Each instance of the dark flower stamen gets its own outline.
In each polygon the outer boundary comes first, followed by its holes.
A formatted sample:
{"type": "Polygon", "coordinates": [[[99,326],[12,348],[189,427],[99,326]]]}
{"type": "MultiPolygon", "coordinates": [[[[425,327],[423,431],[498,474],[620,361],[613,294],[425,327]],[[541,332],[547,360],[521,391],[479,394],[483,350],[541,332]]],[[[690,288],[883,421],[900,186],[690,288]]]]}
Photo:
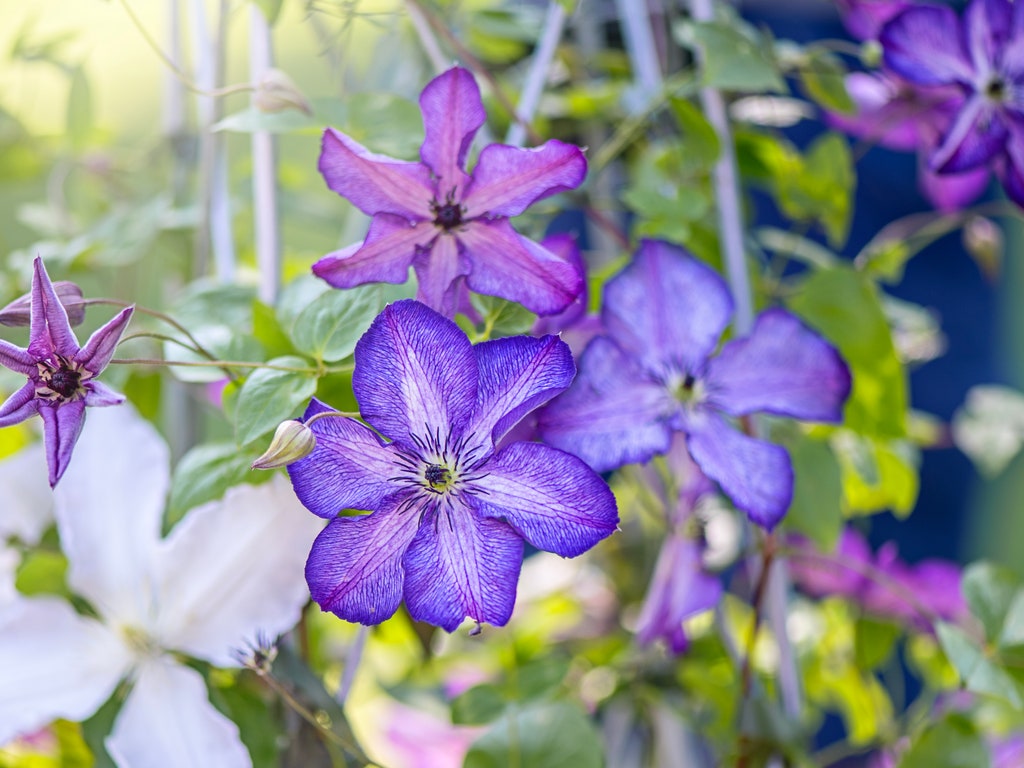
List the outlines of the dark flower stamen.
{"type": "Polygon", "coordinates": [[[51,374],[48,384],[51,389],[65,399],[69,399],[80,389],[81,372],[62,366],[51,374]]]}

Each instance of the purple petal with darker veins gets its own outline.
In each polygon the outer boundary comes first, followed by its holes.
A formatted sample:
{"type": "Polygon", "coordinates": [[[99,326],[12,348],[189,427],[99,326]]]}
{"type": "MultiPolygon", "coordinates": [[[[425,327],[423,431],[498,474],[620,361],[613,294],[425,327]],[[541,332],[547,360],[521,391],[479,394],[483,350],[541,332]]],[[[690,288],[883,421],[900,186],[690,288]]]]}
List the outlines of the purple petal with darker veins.
{"type": "Polygon", "coordinates": [[[33,381],[29,381],[9,396],[0,407],[0,427],[10,426],[22,422],[37,412],[41,401],[35,398],[35,385],[33,381]]]}
{"type": "Polygon", "coordinates": [[[432,225],[422,222],[412,225],[404,218],[389,214],[379,214],[373,218],[367,235],[364,241],[327,255],[314,264],[312,268],[313,273],[336,288],[351,288],[370,282],[404,283],[408,278],[408,270],[418,249],[427,245],[437,232],[432,225]]]}
{"type": "Polygon", "coordinates": [[[645,461],[668,450],[672,433],[670,422],[680,412],[680,406],[660,383],[653,381],[608,337],[597,337],[591,341],[581,358],[577,377],[573,385],[538,414],[538,428],[544,441],[581,458],[598,472],[608,471],[628,463],[645,461]]]}
{"type": "Polygon", "coordinates": [[[67,313],[58,297],[41,258],[37,256],[34,260],[34,268],[32,284],[32,300],[30,338],[28,352],[39,359],[48,358],[55,352],[68,358],[74,357],[79,350],[78,342],[71,328],[67,313]]]}
{"type": "Polygon", "coordinates": [[[792,500],[793,488],[793,474],[790,459],[785,449],[780,446],[744,435],[729,425],[718,415],[708,410],[702,409],[688,415],[686,429],[688,438],[687,446],[694,460],[707,476],[718,483],[724,493],[757,524],[770,530],[783,518],[792,500]]]}
{"type": "Polygon", "coordinates": [[[134,312],[134,305],[122,310],[109,321],[93,333],[74,359],[86,370],[95,375],[105,369],[114,355],[117,346],[134,312]]]}
{"type": "Polygon", "coordinates": [[[723,591],[719,577],[706,573],[702,565],[701,548],[697,541],[672,532],[663,542],[648,591],[637,624],[637,641],[642,645],[647,645],[659,638],[665,639],[673,653],[681,653],[686,647],[686,638],[681,625],[684,620],[717,605],[723,591]]]}
{"type": "Polygon", "coordinates": [[[385,307],[356,345],[352,387],[364,419],[386,437],[408,446],[414,443],[410,436],[439,435],[440,440],[460,437],[475,407],[477,396],[478,370],[476,358],[466,334],[454,323],[417,301],[403,300],[385,307]]]}
{"type": "Polygon", "coordinates": [[[318,167],[329,188],[348,200],[367,215],[386,213],[398,215],[410,221],[432,219],[430,204],[436,195],[429,169],[421,163],[403,161],[373,153],[343,133],[329,128],[324,131],[318,167]]]}
{"type": "Polygon", "coordinates": [[[475,135],[486,119],[479,89],[471,72],[459,67],[453,67],[435,78],[425,87],[419,98],[425,131],[425,138],[420,150],[421,159],[433,172],[440,198],[444,198],[450,194],[453,200],[459,200],[469,178],[464,172],[465,158],[475,135]]]}
{"type": "Polygon", "coordinates": [[[920,85],[939,85],[957,82],[969,86],[973,80],[974,72],[966,47],[959,19],[950,7],[922,4],[907,9],[884,25],[879,35],[885,65],[903,78],[920,85]]]}
{"type": "Polygon", "coordinates": [[[759,314],[750,336],[728,342],[717,357],[708,362],[705,380],[710,405],[736,416],[762,411],[813,421],[836,422],[841,421],[843,405],[850,392],[851,380],[848,368],[834,347],[788,312],[781,309],[771,309],[759,314]]]}
{"type": "Polygon", "coordinates": [[[430,248],[421,250],[412,261],[418,282],[417,299],[446,317],[453,317],[458,309],[460,295],[458,290],[462,283],[459,278],[467,274],[471,269],[469,261],[465,256],[456,237],[448,233],[443,233],[437,236],[430,248]]]}
{"type": "Polygon", "coordinates": [[[410,614],[414,619],[431,623],[450,632],[455,630],[465,618],[498,626],[506,624],[513,610],[523,551],[523,540],[505,523],[489,519],[480,519],[468,508],[460,505],[452,507],[443,506],[426,519],[408,549],[403,562],[406,574],[405,597],[410,614]]]}
{"type": "Polygon", "coordinates": [[[27,351],[4,340],[0,339],[0,364],[18,373],[31,376],[38,373],[37,358],[27,351]]]}
{"type": "Polygon", "coordinates": [[[85,392],[84,398],[86,406],[91,407],[100,407],[120,405],[125,402],[126,397],[99,381],[89,380],[82,385],[85,392]]]}
{"type": "Polygon", "coordinates": [[[44,427],[44,438],[49,474],[49,482],[51,487],[55,486],[65,471],[71,458],[73,449],[84,424],[86,402],[82,399],[53,404],[40,404],[39,411],[44,427]]]}
{"type": "Polygon", "coordinates": [[[375,513],[359,517],[339,517],[330,522],[314,541],[306,564],[305,573],[312,597],[325,611],[329,611],[348,621],[370,625],[380,623],[394,614],[402,598],[404,574],[402,560],[417,531],[418,514],[415,510],[397,511],[398,501],[393,499],[375,513]]]}
{"type": "Polygon", "coordinates": [[[988,162],[1003,150],[1006,144],[1008,133],[1006,125],[996,107],[989,103],[985,97],[976,94],[965,103],[939,146],[930,159],[930,167],[938,172],[955,173],[970,170],[988,162]]]}
{"type": "Polygon", "coordinates": [[[960,173],[936,173],[928,167],[927,158],[919,155],[918,170],[918,185],[923,195],[940,211],[947,213],[962,210],[980,197],[988,187],[991,174],[989,168],[984,166],[960,173]]]}
{"type": "Polygon", "coordinates": [[[473,179],[462,200],[467,219],[484,215],[508,217],[519,215],[536,201],[579,186],[586,175],[587,165],[585,157],[579,147],[550,139],[538,148],[526,149],[499,144],[491,144],[483,149],[473,172],[473,179]]]}
{"type": "Polygon", "coordinates": [[[561,312],[572,303],[583,289],[583,277],[576,267],[534,242],[516,233],[506,218],[491,221],[479,220],[470,222],[457,234],[473,266],[467,280],[468,286],[476,292],[500,297],[521,304],[534,313],[543,315],[561,312]]]}
{"type": "MultiPolygon", "coordinates": [[[[394,454],[373,431],[353,419],[342,417],[327,417],[316,420],[310,428],[316,436],[316,446],[308,456],[287,466],[296,495],[306,508],[319,516],[331,519],[344,509],[375,510],[383,499],[398,489],[386,480],[395,474],[394,454]]],[[[334,410],[314,397],[304,415],[305,421],[316,414],[334,410]]]]}
{"type": "Polygon", "coordinates": [[[578,458],[538,443],[517,442],[509,445],[493,457],[482,469],[487,475],[473,484],[486,492],[472,501],[483,516],[504,519],[535,547],[566,557],[578,556],[617,529],[618,517],[615,499],[606,483],[578,458]]]}
{"type": "MultiPolygon", "coordinates": [[[[588,304],[587,280],[583,279],[579,295],[562,311],[556,314],[539,317],[533,327],[532,333],[536,335],[554,334],[570,328],[585,316],[588,304]]],[[[586,275],[586,266],[575,238],[568,234],[560,233],[544,238],[540,245],[564,261],[572,265],[580,275],[586,275]]]]}
{"type": "Polygon", "coordinates": [[[645,369],[655,375],[699,373],[706,359],[714,349],[732,314],[733,304],[725,283],[713,270],[695,259],[681,248],[660,241],[644,240],[633,261],[606,285],[602,316],[605,328],[624,350],[632,350],[645,369]]]}
{"type": "Polygon", "coordinates": [[[473,347],[479,366],[479,395],[472,428],[489,450],[495,444],[527,414],[565,390],[572,382],[576,371],[571,352],[566,344],[554,336],[539,338],[513,336],[484,342],[473,347]]]}
{"type": "Polygon", "coordinates": [[[979,73],[989,73],[998,61],[1002,50],[1007,44],[1007,37],[1011,30],[1012,20],[1012,12],[1011,3],[1007,0],[972,0],[964,10],[963,23],[968,51],[975,69],[979,73]]]}

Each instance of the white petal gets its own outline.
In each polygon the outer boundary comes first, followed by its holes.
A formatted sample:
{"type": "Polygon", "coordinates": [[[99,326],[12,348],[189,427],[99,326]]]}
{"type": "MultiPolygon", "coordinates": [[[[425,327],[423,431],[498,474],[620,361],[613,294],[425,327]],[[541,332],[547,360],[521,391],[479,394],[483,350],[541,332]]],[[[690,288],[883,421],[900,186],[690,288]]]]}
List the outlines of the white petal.
{"type": "Polygon", "coordinates": [[[20,563],[20,556],[17,550],[0,544],[0,612],[7,605],[15,601],[18,596],[15,584],[17,570],[20,563]]]}
{"type": "Polygon", "coordinates": [[[71,720],[84,720],[109,698],[119,680],[127,674],[132,662],[131,653],[119,637],[102,624],[80,616],[64,601],[56,598],[18,599],[0,610],[0,746],[17,735],[33,731],[59,717],[71,720]]]}
{"type": "Polygon", "coordinates": [[[42,443],[34,443],[0,462],[0,485],[4,490],[4,502],[0,509],[0,539],[13,534],[27,544],[35,544],[53,520],[53,495],[49,487],[45,453],[42,443]]]}
{"type": "Polygon", "coordinates": [[[252,765],[250,755],[240,740],[237,726],[209,703],[205,684],[198,673],[165,657],[150,660],[139,668],[134,686],[116,720],[112,734],[105,741],[106,748],[118,766],[134,768],[244,768],[252,765]]]}
{"type": "Polygon", "coordinates": [[[304,576],[304,564],[313,541],[324,522],[301,506],[287,481],[281,476],[262,486],[241,486],[229,490],[222,501],[206,504],[189,512],[173,530],[158,551],[156,571],[159,575],[160,610],[157,636],[164,647],[185,651],[220,666],[238,665],[231,652],[255,640],[258,632],[273,638],[295,624],[309,595],[304,576]]]}
{"type": "Polygon", "coordinates": [[[55,491],[57,519],[62,545],[69,562],[68,582],[72,590],[89,599],[100,613],[108,619],[145,627],[150,609],[151,560],[159,537],[163,509],[169,484],[169,456],[167,446],[152,425],[127,405],[91,410],[69,466],[55,491]]]}

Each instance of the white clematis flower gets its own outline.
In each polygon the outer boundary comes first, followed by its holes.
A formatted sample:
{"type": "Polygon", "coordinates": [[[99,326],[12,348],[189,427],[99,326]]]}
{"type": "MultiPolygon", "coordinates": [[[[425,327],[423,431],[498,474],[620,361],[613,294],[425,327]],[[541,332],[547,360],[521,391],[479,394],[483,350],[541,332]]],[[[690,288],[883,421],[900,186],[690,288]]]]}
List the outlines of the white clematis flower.
{"type": "Polygon", "coordinates": [[[0,745],[60,718],[82,721],[110,697],[119,682],[128,677],[133,685],[105,745],[119,767],[251,766],[251,760],[235,725],[210,704],[201,674],[177,662],[171,652],[182,652],[220,666],[239,666],[232,653],[261,635],[273,637],[294,626],[309,595],[302,572],[305,558],[321,524],[304,510],[282,477],[261,486],[230,489],[223,500],[192,509],[164,539],[159,533],[169,480],[169,458],[166,445],[150,424],[127,406],[91,412],[71,463],[55,493],[55,517],[68,562],[67,585],[92,605],[100,620],[82,616],[59,598],[18,599],[0,609],[0,745]]]}

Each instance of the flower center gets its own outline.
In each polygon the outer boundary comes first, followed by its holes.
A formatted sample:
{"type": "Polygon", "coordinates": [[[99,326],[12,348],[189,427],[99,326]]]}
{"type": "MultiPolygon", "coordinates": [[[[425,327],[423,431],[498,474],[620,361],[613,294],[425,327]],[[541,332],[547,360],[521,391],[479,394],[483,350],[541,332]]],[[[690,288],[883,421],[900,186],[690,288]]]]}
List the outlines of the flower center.
{"type": "Polygon", "coordinates": [[[446,195],[443,204],[436,201],[432,201],[431,208],[434,214],[433,224],[446,231],[449,231],[458,227],[463,223],[462,217],[465,210],[454,200],[455,193],[454,189],[446,195]]]}
{"type": "Polygon", "coordinates": [[[672,394],[677,401],[683,404],[691,404],[696,402],[703,398],[703,385],[691,374],[687,373],[672,389],[672,394]]]}
{"type": "Polygon", "coordinates": [[[429,464],[424,471],[424,478],[432,490],[439,492],[445,492],[453,483],[452,473],[448,467],[437,464],[429,464]]]}
{"type": "Polygon", "coordinates": [[[82,390],[82,383],[84,371],[79,370],[75,364],[60,356],[56,356],[57,365],[47,361],[38,363],[39,373],[39,383],[36,390],[36,395],[43,399],[65,401],[72,399],[82,390]]]}
{"type": "Polygon", "coordinates": [[[984,89],[984,93],[987,98],[994,102],[1002,102],[1005,98],[1007,89],[1005,81],[1000,77],[996,76],[989,80],[986,84],[984,89]]]}

